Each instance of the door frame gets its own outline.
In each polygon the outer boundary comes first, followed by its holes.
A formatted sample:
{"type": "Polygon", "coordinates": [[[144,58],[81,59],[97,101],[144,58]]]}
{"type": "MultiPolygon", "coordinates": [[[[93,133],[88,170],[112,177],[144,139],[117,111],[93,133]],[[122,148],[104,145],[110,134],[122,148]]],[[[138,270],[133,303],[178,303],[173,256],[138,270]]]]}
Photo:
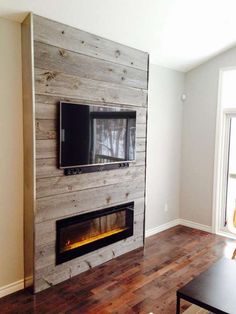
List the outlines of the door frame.
{"type": "Polygon", "coordinates": [[[228,231],[227,228],[223,228],[223,213],[224,213],[223,209],[226,205],[227,182],[228,162],[229,145],[230,129],[230,117],[236,117],[236,104],[234,108],[223,108],[221,103],[222,87],[222,83],[223,75],[225,71],[234,70],[236,71],[236,67],[231,67],[229,68],[224,68],[220,69],[219,74],[218,94],[217,109],[216,123],[215,142],[215,149],[214,172],[213,191],[213,195],[212,222],[212,231],[217,234],[229,237],[236,239],[236,235],[233,234],[228,231]]]}

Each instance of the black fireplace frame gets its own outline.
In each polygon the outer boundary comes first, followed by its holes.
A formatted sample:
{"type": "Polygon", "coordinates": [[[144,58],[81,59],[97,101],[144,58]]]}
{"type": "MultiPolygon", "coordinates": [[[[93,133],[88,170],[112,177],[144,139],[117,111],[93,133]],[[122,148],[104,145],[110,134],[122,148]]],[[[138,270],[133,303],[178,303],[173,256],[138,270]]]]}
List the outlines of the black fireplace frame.
{"type": "Polygon", "coordinates": [[[66,262],[75,258],[91,252],[111,244],[129,237],[133,236],[134,216],[134,202],[131,202],[123,204],[91,212],[74,216],[56,221],[56,265],[66,262]],[[126,216],[126,220],[128,228],[116,234],[114,234],[87,244],[78,248],[72,249],[68,251],[60,252],[60,230],[65,227],[81,222],[106,215],[108,215],[125,209],[127,209],[126,216]]]}

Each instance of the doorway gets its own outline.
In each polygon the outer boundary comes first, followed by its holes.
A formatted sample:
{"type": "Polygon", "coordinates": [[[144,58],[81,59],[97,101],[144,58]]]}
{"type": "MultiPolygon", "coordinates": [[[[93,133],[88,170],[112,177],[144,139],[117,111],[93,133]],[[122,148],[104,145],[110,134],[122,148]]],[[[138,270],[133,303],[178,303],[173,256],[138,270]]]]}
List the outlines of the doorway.
{"type": "Polygon", "coordinates": [[[215,233],[234,238],[236,238],[236,234],[231,232],[233,225],[234,212],[236,207],[236,90],[235,86],[236,78],[236,68],[232,69],[225,69],[220,72],[218,107],[216,133],[216,149],[215,162],[214,185],[213,208],[213,226],[215,233]]]}

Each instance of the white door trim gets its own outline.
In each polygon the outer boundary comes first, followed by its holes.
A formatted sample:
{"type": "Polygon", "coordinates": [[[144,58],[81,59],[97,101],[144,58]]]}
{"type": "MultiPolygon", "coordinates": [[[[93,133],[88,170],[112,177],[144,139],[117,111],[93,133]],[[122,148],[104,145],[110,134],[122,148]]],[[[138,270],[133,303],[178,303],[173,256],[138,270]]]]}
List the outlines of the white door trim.
{"type": "Polygon", "coordinates": [[[222,231],[225,235],[228,231],[222,230],[223,214],[223,209],[225,205],[226,195],[227,170],[228,164],[225,160],[228,160],[229,136],[229,132],[230,118],[236,115],[236,107],[228,109],[223,109],[221,102],[222,88],[222,79],[224,71],[232,70],[236,70],[236,66],[232,68],[222,69],[219,72],[218,99],[217,102],[216,130],[215,141],[214,173],[213,188],[213,195],[212,222],[212,229],[213,233],[222,235],[222,231]]]}

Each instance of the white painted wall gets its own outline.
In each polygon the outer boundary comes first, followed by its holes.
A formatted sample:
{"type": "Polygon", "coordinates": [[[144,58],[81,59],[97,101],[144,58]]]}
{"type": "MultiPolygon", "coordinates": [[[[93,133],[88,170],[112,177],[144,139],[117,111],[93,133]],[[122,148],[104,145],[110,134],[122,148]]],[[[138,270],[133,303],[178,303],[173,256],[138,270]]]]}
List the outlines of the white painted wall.
{"type": "Polygon", "coordinates": [[[0,245],[1,249],[0,260],[0,287],[4,286],[22,279],[23,275],[23,138],[22,115],[22,96],[21,92],[22,88],[21,75],[21,31],[20,24],[2,19],[0,19],[0,70],[1,74],[0,77],[0,245]]]}
{"type": "Polygon", "coordinates": [[[180,218],[185,219],[209,226],[212,224],[212,211],[213,189],[215,142],[216,116],[217,108],[218,87],[219,69],[226,67],[236,66],[236,47],[221,54],[187,73],[185,77],[185,90],[187,95],[187,99],[184,105],[183,116],[182,162],[181,175],[180,218]]]}
{"type": "Polygon", "coordinates": [[[179,217],[180,170],[181,148],[182,112],[183,105],[181,98],[184,88],[184,73],[179,72],[151,64],[150,68],[148,117],[148,134],[147,157],[147,198],[146,221],[146,230],[154,229],[161,225],[173,220],[179,217]],[[165,212],[165,205],[166,203],[169,211],[165,212]]]}

